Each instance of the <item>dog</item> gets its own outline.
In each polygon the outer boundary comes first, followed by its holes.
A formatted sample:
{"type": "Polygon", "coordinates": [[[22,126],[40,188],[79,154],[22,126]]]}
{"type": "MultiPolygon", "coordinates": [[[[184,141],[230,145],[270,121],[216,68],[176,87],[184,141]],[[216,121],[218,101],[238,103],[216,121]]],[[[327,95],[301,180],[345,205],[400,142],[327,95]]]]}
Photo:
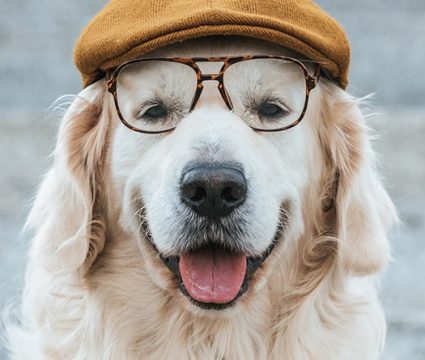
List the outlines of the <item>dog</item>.
{"type": "Polygon", "coordinates": [[[28,227],[34,230],[23,298],[22,323],[9,331],[14,359],[356,359],[377,359],[384,345],[386,324],[376,291],[377,273],[384,269],[391,254],[386,234],[396,216],[394,207],[381,183],[359,103],[324,74],[318,75],[317,65],[284,48],[265,41],[233,36],[187,40],[146,54],[144,59],[200,59],[202,93],[191,111],[181,111],[168,132],[154,133],[166,121],[156,119],[178,113],[181,101],[189,104],[193,97],[184,70],[167,73],[176,63],[149,64],[144,76],[135,76],[136,67],[120,78],[119,91],[140,89],[142,99],[157,80],[162,85],[147,109],[137,110],[152,133],[132,131],[129,119],[135,112],[126,106],[127,97],[118,98],[120,114],[109,91],[114,72],[86,88],[75,99],[63,117],[54,154],[54,165],[43,180],[28,220],[28,227]],[[291,110],[275,104],[283,89],[289,94],[296,88],[295,75],[274,68],[274,63],[259,62],[239,73],[235,63],[233,73],[224,78],[225,95],[215,79],[224,58],[247,57],[247,62],[254,56],[292,58],[304,65],[313,84],[302,121],[282,131],[258,131],[250,120],[258,116],[265,127],[291,110]],[[266,100],[272,88],[274,101],[266,100]]]}

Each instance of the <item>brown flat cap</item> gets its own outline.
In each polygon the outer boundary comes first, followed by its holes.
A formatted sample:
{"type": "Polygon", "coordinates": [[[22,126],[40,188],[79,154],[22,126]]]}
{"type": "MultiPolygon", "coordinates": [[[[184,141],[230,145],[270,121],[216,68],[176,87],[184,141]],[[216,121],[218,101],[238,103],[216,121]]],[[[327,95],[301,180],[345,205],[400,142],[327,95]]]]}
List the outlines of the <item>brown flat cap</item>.
{"type": "Polygon", "coordinates": [[[345,32],[337,22],[310,0],[112,0],[89,24],[80,36],[75,49],[75,63],[82,75],[84,87],[103,77],[105,71],[131,59],[136,58],[153,50],[178,41],[210,35],[236,35],[247,36],[273,42],[295,51],[309,59],[321,64],[323,69],[343,88],[347,87],[350,56],[350,48],[345,32]]]}

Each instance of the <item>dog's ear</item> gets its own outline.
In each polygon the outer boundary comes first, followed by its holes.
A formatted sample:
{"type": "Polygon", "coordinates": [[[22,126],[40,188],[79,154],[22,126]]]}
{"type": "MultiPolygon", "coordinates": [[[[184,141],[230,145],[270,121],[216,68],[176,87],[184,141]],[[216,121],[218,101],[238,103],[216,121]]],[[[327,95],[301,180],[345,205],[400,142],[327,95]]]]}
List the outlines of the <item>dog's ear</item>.
{"type": "Polygon", "coordinates": [[[334,223],[336,235],[339,240],[339,251],[341,263],[348,272],[359,275],[369,274],[382,270],[388,262],[390,255],[390,248],[387,236],[387,232],[390,226],[396,218],[395,209],[377,174],[374,156],[367,134],[365,119],[360,110],[357,101],[342,90],[333,85],[324,83],[321,87],[324,93],[320,136],[323,150],[325,155],[325,182],[326,196],[322,196],[322,210],[325,214],[330,212],[336,215],[334,223]]]}
{"type": "Polygon", "coordinates": [[[58,138],[54,154],[54,164],[44,180],[38,193],[28,221],[28,226],[37,230],[33,244],[32,255],[38,257],[40,262],[51,272],[55,271],[75,271],[83,277],[104,246],[105,238],[105,203],[102,199],[104,193],[102,176],[105,159],[107,134],[109,127],[109,117],[103,112],[105,97],[105,84],[101,81],[84,90],[76,97],[64,116],[59,131],[58,138]]]}

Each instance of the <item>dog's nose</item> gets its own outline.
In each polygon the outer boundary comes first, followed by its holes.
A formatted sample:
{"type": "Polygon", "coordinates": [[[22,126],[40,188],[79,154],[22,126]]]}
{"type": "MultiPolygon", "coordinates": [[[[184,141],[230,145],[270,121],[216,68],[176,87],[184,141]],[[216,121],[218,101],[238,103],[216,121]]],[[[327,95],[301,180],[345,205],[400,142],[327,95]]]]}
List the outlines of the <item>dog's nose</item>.
{"type": "Polygon", "coordinates": [[[246,198],[247,190],[247,183],[244,175],[242,171],[233,167],[227,166],[213,166],[201,165],[203,166],[192,167],[184,172],[181,181],[181,197],[183,202],[187,204],[197,213],[202,216],[213,218],[228,216],[234,209],[243,204],[246,198]]]}

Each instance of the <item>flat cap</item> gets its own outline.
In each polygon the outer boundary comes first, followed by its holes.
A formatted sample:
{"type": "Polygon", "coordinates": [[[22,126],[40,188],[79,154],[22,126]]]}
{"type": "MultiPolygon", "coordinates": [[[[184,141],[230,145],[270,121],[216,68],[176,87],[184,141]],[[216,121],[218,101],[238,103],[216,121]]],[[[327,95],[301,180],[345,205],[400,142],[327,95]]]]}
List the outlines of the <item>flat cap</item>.
{"type": "Polygon", "coordinates": [[[82,33],[77,42],[74,55],[76,65],[82,75],[83,85],[87,86],[104,76],[105,71],[131,59],[137,58],[151,51],[169,44],[188,39],[212,35],[236,35],[252,37],[273,42],[295,51],[309,59],[320,64],[330,77],[343,88],[347,87],[350,57],[350,46],[344,30],[338,23],[311,0],[111,0],[89,24],[82,33]]]}

